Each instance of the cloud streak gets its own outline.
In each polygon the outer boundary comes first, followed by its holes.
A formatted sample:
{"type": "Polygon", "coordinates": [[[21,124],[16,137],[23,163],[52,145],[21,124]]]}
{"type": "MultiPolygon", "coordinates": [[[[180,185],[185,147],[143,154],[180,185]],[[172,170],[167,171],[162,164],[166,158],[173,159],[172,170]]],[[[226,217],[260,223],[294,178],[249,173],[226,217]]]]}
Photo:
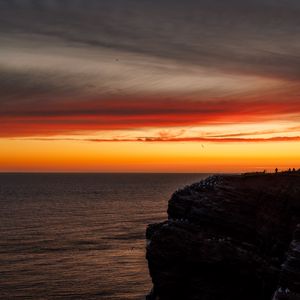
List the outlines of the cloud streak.
{"type": "Polygon", "coordinates": [[[300,141],[300,136],[291,137],[287,136],[279,136],[281,137],[261,138],[215,138],[199,137],[165,138],[153,137],[155,138],[148,138],[126,139],[91,139],[85,140],[92,142],[199,142],[203,143],[207,142],[212,143],[247,143],[276,142],[296,142],[300,141]]]}
{"type": "Polygon", "coordinates": [[[156,99],[126,100],[114,100],[105,101],[94,101],[71,102],[62,105],[55,103],[36,103],[34,108],[20,104],[16,106],[7,104],[0,112],[0,136],[4,137],[68,134],[76,132],[110,130],[129,130],[143,128],[181,127],[189,126],[216,125],[243,123],[252,123],[276,120],[288,120],[300,114],[300,102],[292,99],[288,102],[274,101],[242,101],[229,99],[220,101],[216,100],[206,101],[162,100],[156,99]]]}
{"type": "Polygon", "coordinates": [[[106,142],[153,142],[168,143],[189,142],[212,143],[253,143],[276,142],[296,142],[300,141],[300,136],[281,136],[266,138],[237,138],[233,137],[223,138],[219,138],[199,137],[195,136],[196,137],[148,137],[126,138],[106,138],[88,139],[66,138],[37,138],[21,139],[23,140],[48,141],[72,141],[105,143],[106,142]]]}

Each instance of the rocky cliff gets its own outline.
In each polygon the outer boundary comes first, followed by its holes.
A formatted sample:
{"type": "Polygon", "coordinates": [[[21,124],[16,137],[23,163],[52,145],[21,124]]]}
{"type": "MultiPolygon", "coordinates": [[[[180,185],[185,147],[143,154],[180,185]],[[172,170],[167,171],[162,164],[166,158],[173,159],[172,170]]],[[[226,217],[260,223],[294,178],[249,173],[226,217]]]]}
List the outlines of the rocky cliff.
{"type": "Polygon", "coordinates": [[[293,234],[300,220],[300,177],[298,173],[287,173],[285,174],[255,174],[214,176],[175,192],[169,201],[168,210],[168,220],[162,223],[149,225],[146,232],[147,242],[147,257],[150,273],[153,283],[153,288],[147,299],[154,300],[248,300],[293,299],[300,290],[300,243],[296,240],[300,235],[298,230],[292,243],[293,234]]]}

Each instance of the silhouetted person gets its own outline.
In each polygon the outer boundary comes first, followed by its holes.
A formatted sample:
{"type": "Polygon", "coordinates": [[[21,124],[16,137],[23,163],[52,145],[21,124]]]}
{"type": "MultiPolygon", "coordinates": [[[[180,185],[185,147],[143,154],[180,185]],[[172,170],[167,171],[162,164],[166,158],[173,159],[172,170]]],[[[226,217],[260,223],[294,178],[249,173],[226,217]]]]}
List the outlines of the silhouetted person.
{"type": "Polygon", "coordinates": [[[276,168],[275,171],[276,175],[278,172],[278,168],[276,168]]]}

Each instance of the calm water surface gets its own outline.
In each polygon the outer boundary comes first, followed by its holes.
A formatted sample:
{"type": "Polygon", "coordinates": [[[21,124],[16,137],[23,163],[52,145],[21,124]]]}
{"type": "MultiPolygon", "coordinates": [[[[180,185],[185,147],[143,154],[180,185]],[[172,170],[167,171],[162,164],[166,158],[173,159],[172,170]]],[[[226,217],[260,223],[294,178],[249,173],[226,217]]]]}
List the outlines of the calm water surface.
{"type": "Polygon", "coordinates": [[[208,175],[202,174],[0,174],[0,299],[143,299],[151,286],[145,255],[145,229],[147,224],[164,220],[166,216],[167,202],[173,191],[179,187],[200,180],[208,175]]]}

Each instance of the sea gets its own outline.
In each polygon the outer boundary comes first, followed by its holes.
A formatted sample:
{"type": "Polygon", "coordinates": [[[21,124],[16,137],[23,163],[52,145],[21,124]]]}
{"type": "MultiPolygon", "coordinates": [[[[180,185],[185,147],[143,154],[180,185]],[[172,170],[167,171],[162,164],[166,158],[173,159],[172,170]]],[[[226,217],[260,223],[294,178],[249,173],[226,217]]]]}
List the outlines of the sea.
{"type": "Polygon", "coordinates": [[[0,174],[0,299],[111,299],[128,299],[132,300],[143,299],[150,290],[152,285],[145,257],[146,250],[145,231],[148,224],[166,220],[168,201],[175,190],[188,184],[199,181],[210,174],[76,174],[14,174],[0,174]]]}

